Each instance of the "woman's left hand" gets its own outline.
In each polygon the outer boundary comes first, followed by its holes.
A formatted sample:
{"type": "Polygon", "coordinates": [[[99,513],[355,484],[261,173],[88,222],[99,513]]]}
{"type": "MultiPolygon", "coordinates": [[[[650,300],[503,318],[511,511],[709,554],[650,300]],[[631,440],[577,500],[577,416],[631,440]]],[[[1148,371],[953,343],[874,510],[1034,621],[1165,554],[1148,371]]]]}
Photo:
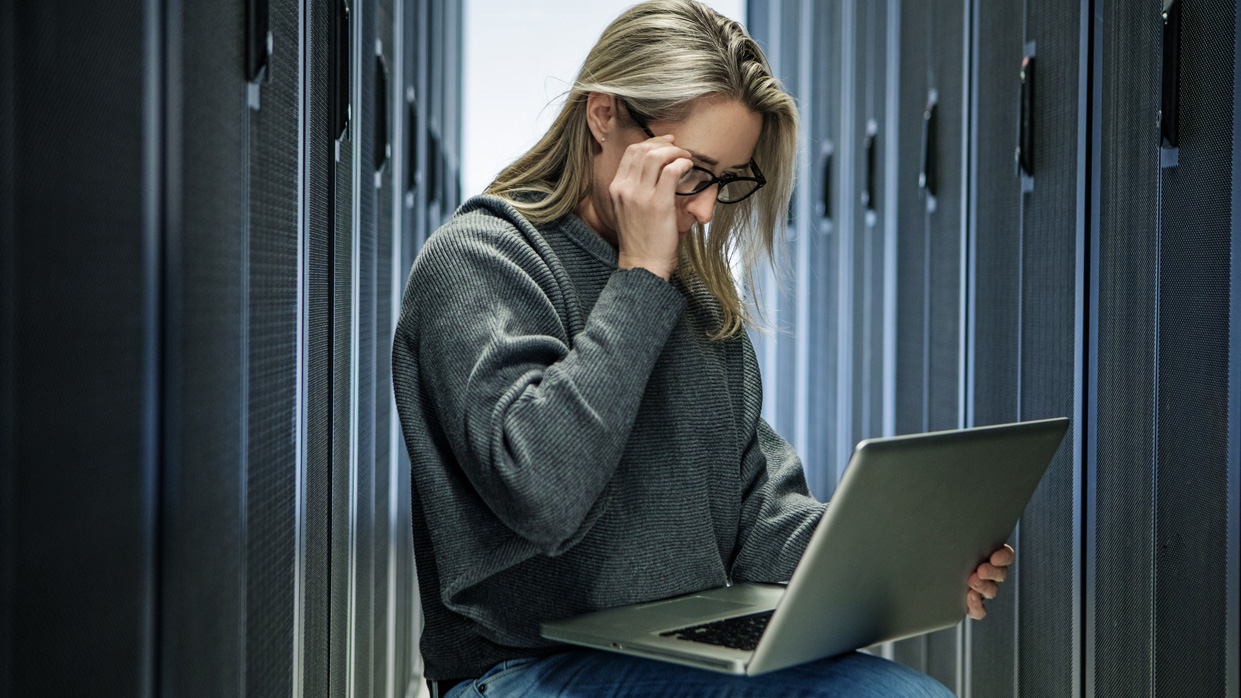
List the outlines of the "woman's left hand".
{"type": "Polygon", "coordinates": [[[966,596],[968,617],[981,620],[988,614],[982,599],[994,599],[998,593],[998,584],[1004,581],[1008,572],[1008,567],[1015,560],[1015,550],[1006,543],[1003,547],[993,552],[988,561],[982,563],[970,576],[968,580],[969,591],[966,596]]]}

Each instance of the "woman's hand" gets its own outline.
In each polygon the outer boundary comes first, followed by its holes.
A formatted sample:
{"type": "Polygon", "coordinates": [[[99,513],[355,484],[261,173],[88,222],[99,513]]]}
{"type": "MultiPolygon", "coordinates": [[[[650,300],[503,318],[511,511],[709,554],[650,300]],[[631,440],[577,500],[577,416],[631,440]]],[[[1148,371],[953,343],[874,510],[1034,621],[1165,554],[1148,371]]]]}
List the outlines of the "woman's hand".
{"type": "Polygon", "coordinates": [[[968,580],[969,591],[966,596],[968,617],[981,620],[988,614],[982,600],[995,598],[998,592],[998,583],[1003,582],[1008,574],[1008,567],[1015,560],[1015,550],[1006,543],[1003,547],[994,551],[987,562],[983,562],[970,576],[968,580]]]}
{"type": "Polygon", "coordinates": [[[626,149],[609,189],[617,230],[619,260],[617,265],[623,269],[643,267],[668,281],[677,264],[677,249],[679,238],[677,226],[676,183],[693,165],[689,152],[672,144],[673,136],[669,134],[631,145],[626,149]]]}

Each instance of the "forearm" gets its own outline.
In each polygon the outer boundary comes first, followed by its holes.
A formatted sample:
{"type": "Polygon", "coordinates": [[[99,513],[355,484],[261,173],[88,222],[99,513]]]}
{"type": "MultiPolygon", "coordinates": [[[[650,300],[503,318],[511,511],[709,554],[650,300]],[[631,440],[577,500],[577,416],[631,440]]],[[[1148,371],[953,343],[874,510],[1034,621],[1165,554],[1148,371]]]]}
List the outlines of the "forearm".
{"type": "Polygon", "coordinates": [[[651,370],[674,324],[679,320],[685,300],[676,290],[645,270],[614,272],[571,348],[544,335],[510,335],[498,330],[485,340],[490,346],[475,358],[459,396],[445,400],[461,409],[460,460],[467,477],[495,514],[515,532],[546,550],[555,550],[576,533],[619,464],[651,370]]]}

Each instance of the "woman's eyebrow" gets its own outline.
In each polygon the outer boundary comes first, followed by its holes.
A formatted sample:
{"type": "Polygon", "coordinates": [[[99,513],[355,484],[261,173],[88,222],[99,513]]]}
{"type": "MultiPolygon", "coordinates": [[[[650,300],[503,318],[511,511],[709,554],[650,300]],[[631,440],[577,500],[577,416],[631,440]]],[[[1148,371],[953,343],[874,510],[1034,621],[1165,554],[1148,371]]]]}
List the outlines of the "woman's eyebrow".
{"type": "MultiPolygon", "coordinates": [[[[687,148],[686,150],[695,158],[713,167],[717,167],[719,165],[719,161],[710,157],[696,152],[687,148]]],[[[748,162],[740,165],[735,165],[726,169],[732,170],[737,169],[742,169],[748,166],[748,162]]]]}

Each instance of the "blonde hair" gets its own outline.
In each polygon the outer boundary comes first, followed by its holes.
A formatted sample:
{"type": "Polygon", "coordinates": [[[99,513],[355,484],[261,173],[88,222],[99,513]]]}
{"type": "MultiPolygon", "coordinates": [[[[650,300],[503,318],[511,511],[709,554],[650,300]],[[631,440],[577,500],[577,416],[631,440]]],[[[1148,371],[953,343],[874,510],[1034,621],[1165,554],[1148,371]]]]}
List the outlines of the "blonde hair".
{"type": "MultiPolygon", "coordinates": [[[[750,307],[739,297],[728,261],[734,249],[740,251],[748,287],[755,290],[755,270],[762,258],[770,259],[777,235],[783,240],[786,212],[794,185],[798,124],[796,104],[773,75],[761,49],[740,24],[693,0],[653,0],[630,7],[609,25],[589,53],[553,125],[532,149],[502,171],[484,192],[505,198],[536,226],[572,212],[592,187],[592,138],[586,119],[587,96],[591,91],[614,95],[651,121],[684,119],[694,99],[707,95],[723,95],[762,115],[763,121],[754,156],[768,183],[740,204],[716,205],[709,233],[696,223],[680,247],[677,274],[686,284],[699,280],[722,306],[721,326],[708,334],[712,339],[734,337],[756,323],[750,307]]],[[[757,303],[752,310],[762,318],[757,303]]]]}

